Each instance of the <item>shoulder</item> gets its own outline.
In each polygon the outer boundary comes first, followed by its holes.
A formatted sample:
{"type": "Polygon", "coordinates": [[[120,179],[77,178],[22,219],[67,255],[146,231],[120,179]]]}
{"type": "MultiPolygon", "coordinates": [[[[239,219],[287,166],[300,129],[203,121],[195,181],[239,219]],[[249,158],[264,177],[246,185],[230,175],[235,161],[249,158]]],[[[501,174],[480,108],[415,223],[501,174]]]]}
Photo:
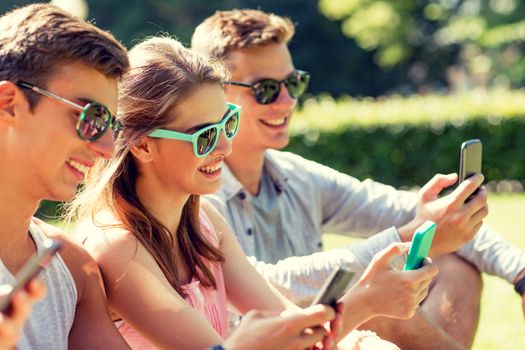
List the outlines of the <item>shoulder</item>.
{"type": "Polygon", "coordinates": [[[46,237],[53,239],[58,239],[63,243],[59,253],[72,276],[75,282],[80,300],[84,289],[90,286],[94,278],[99,281],[101,281],[100,271],[96,262],[81,244],[75,240],[73,236],[66,233],[60,229],[35,218],[33,221],[46,237]]]}
{"type": "Polygon", "coordinates": [[[201,198],[200,208],[201,216],[200,214],[201,221],[201,225],[204,220],[204,223],[210,225],[212,230],[213,230],[219,239],[220,242],[225,232],[230,230],[227,222],[223,215],[210,203],[210,201],[204,198],[201,198]]]}
{"type": "Polygon", "coordinates": [[[83,244],[86,249],[101,266],[120,261],[128,261],[133,258],[140,244],[134,235],[128,230],[122,227],[119,221],[110,215],[104,214],[97,216],[97,224],[90,220],[85,220],[78,224],[77,229],[77,236],[84,237],[83,244]]]}
{"type": "Polygon", "coordinates": [[[292,175],[311,174],[317,172],[336,171],[326,166],[311,160],[309,160],[301,156],[291,152],[280,151],[276,150],[267,150],[265,156],[267,162],[277,167],[280,171],[284,171],[287,176],[292,175]]]}

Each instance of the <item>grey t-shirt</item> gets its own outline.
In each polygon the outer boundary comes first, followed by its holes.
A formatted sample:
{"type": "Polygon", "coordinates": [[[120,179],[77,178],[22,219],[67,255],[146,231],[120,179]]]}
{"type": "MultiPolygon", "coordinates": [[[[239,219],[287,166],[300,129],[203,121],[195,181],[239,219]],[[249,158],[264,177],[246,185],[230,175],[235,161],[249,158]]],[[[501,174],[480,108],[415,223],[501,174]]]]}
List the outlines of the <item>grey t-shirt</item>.
{"type": "MultiPolygon", "coordinates": [[[[20,350],[31,349],[35,350],[68,349],[68,336],[74,320],[77,301],[77,292],[75,283],[72,276],[62,258],[58,253],[52,260],[48,266],[40,275],[47,288],[46,297],[35,304],[21,334],[21,338],[17,346],[20,350]]],[[[29,231],[38,249],[42,249],[43,242],[48,239],[35,224],[31,223],[29,231]]],[[[13,284],[16,280],[0,259],[0,284],[13,284]]]]}

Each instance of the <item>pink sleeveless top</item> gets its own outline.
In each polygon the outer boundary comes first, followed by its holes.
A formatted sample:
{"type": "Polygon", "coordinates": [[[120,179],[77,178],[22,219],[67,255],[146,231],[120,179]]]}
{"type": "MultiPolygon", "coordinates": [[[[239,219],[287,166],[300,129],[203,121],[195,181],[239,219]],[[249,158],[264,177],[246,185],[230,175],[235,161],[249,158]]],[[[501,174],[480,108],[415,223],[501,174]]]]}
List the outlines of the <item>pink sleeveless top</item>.
{"type": "MultiPolygon", "coordinates": [[[[222,268],[220,263],[215,263],[207,262],[207,266],[215,278],[217,289],[203,287],[198,279],[194,278],[187,284],[180,287],[184,292],[184,298],[186,302],[203,315],[222,338],[226,338],[228,329],[228,320],[227,303],[222,268]]],[[[120,333],[133,350],[143,350],[156,349],[134,329],[124,321],[121,321],[116,323],[120,333]]],[[[219,241],[213,226],[204,212],[201,209],[199,215],[201,232],[204,238],[208,240],[214,247],[219,247],[219,241]]]]}

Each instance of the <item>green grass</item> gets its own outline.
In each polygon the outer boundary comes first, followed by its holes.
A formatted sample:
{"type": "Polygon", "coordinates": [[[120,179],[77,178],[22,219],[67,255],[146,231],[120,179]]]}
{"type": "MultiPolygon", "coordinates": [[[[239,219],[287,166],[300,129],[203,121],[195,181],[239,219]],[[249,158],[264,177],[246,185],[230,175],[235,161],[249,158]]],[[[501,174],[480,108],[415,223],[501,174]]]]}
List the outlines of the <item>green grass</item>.
{"type": "MultiPolygon", "coordinates": [[[[521,307],[521,300],[509,283],[497,277],[484,275],[483,278],[484,284],[482,296],[481,317],[473,348],[475,350],[491,350],[495,349],[516,350],[525,350],[525,320],[521,307]]],[[[523,229],[525,225],[525,195],[500,195],[490,194],[489,199],[490,214],[486,221],[491,227],[495,229],[507,240],[525,251],[525,233],[523,229]]],[[[327,249],[343,245],[356,240],[344,236],[326,233],[324,241],[327,249]]]]}

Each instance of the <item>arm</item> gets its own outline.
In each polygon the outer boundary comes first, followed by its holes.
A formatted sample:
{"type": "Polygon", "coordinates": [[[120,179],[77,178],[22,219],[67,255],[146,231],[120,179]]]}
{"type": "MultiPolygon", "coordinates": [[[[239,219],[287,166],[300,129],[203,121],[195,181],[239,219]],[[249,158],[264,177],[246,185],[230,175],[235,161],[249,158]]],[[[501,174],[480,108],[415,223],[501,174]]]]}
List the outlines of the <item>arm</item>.
{"type": "Polygon", "coordinates": [[[275,264],[266,263],[258,260],[254,257],[249,257],[250,262],[262,276],[290,300],[300,306],[309,305],[330,273],[334,268],[343,267],[355,272],[356,276],[353,282],[364,272],[375,254],[395,242],[399,242],[399,236],[395,229],[391,228],[363,241],[348,245],[342,248],[319,252],[310,255],[298,257],[291,257],[280,261],[275,264]]]}
{"type": "Polygon", "coordinates": [[[300,312],[296,312],[279,316],[278,313],[270,311],[251,311],[243,317],[240,325],[222,345],[227,350],[242,350],[246,349],[255,350],[278,349],[284,350],[303,349],[310,348],[320,341],[326,336],[326,332],[320,326],[334,318],[333,308],[317,305],[300,312]],[[312,328],[311,332],[305,332],[305,328],[312,328]]]}
{"type": "MultiPolygon", "coordinates": [[[[99,268],[96,263],[87,252],[73,242],[65,241],[60,253],[64,261],[67,265],[76,284],[78,296],[74,321],[68,337],[69,347],[75,349],[92,349],[96,348],[129,349],[129,347],[119,333],[110,318],[106,302],[104,288],[99,268]]],[[[60,237],[63,241],[65,237],[60,237]]]]}
{"type": "Polygon", "coordinates": [[[157,348],[166,349],[180,348],[185,349],[203,349],[223,341],[204,317],[189,305],[175,290],[169,283],[155,261],[151,254],[126,231],[118,229],[112,229],[93,235],[86,241],[87,247],[99,264],[102,271],[107,288],[109,306],[145,338],[157,348]]]}
{"type": "Polygon", "coordinates": [[[281,311],[287,308],[293,308],[297,307],[275,289],[271,287],[253,267],[248,261],[237,241],[224,217],[212,206],[203,202],[202,207],[210,219],[219,237],[220,244],[220,248],[225,258],[222,266],[226,290],[228,299],[242,314],[254,309],[281,311]]]}
{"type": "Polygon", "coordinates": [[[343,322],[344,332],[339,336],[343,336],[363,323],[377,316],[383,316],[401,319],[409,319],[413,317],[419,305],[424,299],[428,293],[428,288],[431,281],[438,273],[437,266],[429,264],[417,270],[409,271],[398,271],[391,268],[391,263],[394,258],[408,251],[410,244],[395,243],[375,255],[367,269],[353,288],[348,291],[341,299],[347,312],[343,313],[343,322]]]}

